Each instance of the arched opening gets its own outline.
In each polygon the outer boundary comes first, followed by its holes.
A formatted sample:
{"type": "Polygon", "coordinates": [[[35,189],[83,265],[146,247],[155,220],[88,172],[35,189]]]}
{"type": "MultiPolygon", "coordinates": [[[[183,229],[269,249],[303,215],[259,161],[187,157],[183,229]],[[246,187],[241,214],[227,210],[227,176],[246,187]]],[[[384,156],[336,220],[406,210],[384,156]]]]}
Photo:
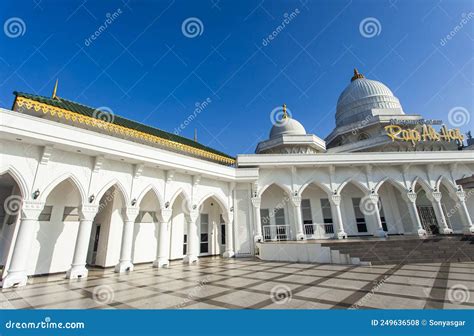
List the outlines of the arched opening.
{"type": "Polygon", "coordinates": [[[389,178],[381,182],[376,188],[376,192],[379,196],[379,214],[383,229],[389,234],[403,234],[407,233],[414,234],[416,233],[416,223],[413,223],[407,203],[405,199],[405,195],[408,191],[399,183],[389,178]]]}
{"type": "Polygon", "coordinates": [[[212,196],[209,196],[202,201],[199,205],[198,232],[199,238],[199,256],[219,255],[224,254],[226,242],[226,237],[224,215],[225,207],[220,200],[212,196]]]}
{"type": "Polygon", "coordinates": [[[135,221],[134,230],[132,256],[133,263],[141,263],[154,261],[156,259],[159,239],[159,227],[160,223],[159,218],[160,204],[159,199],[156,193],[152,188],[139,200],[139,213],[135,221]]]}
{"type": "Polygon", "coordinates": [[[456,198],[455,192],[458,190],[445,178],[441,178],[438,185],[438,189],[441,193],[442,197],[441,202],[442,207],[448,227],[452,229],[456,233],[460,233],[464,230],[459,206],[456,198]]]}
{"type": "Polygon", "coordinates": [[[50,192],[46,195],[45,205],[42,212],[39,217],[36,237],[31,246],[27,270],[29,275],[36,274],[44,274],[62,272],[66,272],[70,267],[74,253],[74,243],[76,240],[80,222],[79,208],[82,203],[81,194],[78,187],[71,178],[67,179],[54,186],[50,192]]]}
{"type": "Polygon", "coordinates": [[[23,200],[23,196],[19,185],[10,173],[5,173],[0,176],[0,199],[2,206],[0,208],[0,274],[3,274],[4,269],[8,269],[8,258],[14,246],[14,237],[15,229],[20,221],[21,213],[21,205],[23,200]]]}
{"type": "Polygon", "coordinates": [[[290,220],[291,216],[289,212],[290,208],[288,205],[289,201],[289,195],[279,186],[272,184],[262,193],[261,200],[260,215],[261,219],[262,233],[264,241],[275,241],[288,240],[292,239],[293,230],[291,229],[290,220]]]}
{"type": "Polygon", "coordinates": [[[172,208],[171,224],[169,232],[170,236],[170,245],[170,260],[181,259],[185,257],[188,252],[188,218],[190,205],[188,199],[184,194],[185,193],[180,192],[174,199],[171,204],[172,208]]]}
{"type": "Polygon", "coordinates": [[[301,194],[301,209],[304,233],[307,239],[320,239],[329,238],[334,236],[334,219],[328,194],[328,191],[323,189],[322,187],[315,183],[311,183],[305,188],[301,194]]]}
{"type": "Polygon", "coordinates": [[[372,235],[378,228],[373,217],[365,210],[364,203],[365,198],[368,194],[368,190],[359,183],[351,180],[341,186],[339,190],[341,197],[341,206],[342,218],[344,225],[344,229],[349,236],[363,236],[372,235]]]}
{"type": "Polygon", "coordinates": [[[428,195],[432,193],[432,189],[427,183],[420,179],[416,179],[414,183],[413,191],[417,193],[416,203],[417,209],[422,226],[425,231],[429,234],[440,234],[440,227],[432,201],[428,195]]]}
{"type": "Polygon", "coordinates": [[[93,222],[87,257],[87,264],[94,266],[107,267],[116,265],[120,257],[120,252],[122,233],[124,222],[122,216],[123,209],[126,205],[125,197],[122,191],[117,185],[112,185],[100,198],[98,211],[93,222]]]}

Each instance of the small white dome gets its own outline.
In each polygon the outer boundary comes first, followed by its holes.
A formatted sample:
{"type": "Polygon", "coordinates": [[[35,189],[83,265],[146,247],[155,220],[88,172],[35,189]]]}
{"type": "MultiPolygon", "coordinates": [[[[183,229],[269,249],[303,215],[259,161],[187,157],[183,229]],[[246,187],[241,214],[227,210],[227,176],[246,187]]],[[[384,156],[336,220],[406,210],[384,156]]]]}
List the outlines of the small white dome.
{"type": "Polygon", "coordinates": [[[399,101],[388,87],[382,83],[374,80],[365,79],[355,68],[353,77],[351,82],[341,94],[337,102],[336,121],[336,126],[341,126],[355,122],[364,120],[368,115],[372,115],[371,109],[390,109],[395,114],[404,114],[399,101]]]}
{"type": "Polygon", "coordinates": [[[277,137],[281,135],[306,135],[306,131],[302,124],[296,120],[291,118],[292,117],[283,118],[283,119],[272,126],[270,134],[270,139],[277,137]]]}

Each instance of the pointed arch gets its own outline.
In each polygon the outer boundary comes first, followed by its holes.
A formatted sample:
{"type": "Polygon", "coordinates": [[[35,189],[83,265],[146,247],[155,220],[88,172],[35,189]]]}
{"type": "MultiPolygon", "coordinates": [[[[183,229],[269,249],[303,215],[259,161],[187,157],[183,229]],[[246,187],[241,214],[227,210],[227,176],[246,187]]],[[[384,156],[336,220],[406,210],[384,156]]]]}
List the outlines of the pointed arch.
{"type": "Polygon", "coordinates": [[[169,202],[169,208],[172,208],[178,196],[181,195],[186,201],[189,205],[190,208],[192,205],[191,197],[189,195],[182,187],[179,187],[171,198],[169,202]]]}
{"type": "Polygon", "coordinates": [[[96,197],[94,203],[98,205],[101,199],[106,192],[112,187],[117,187],[120,191],[122,195],[122,199],[127,207],[130,203],[130,198],[124,187],[121,182],[116,179],[114,179],[110,181],[98,192],[96,197]]]}
{"type": "Polygon", "coordinates": [[[379,190],[382,186],[384,183],[388,183],[395,187],[403,194],[404,194],[407,192],[408,192],[403,184],[397,181],[391,177],[385,177],[385,178],[378,182],[374,189],[376,194],[377,194],[379,190]]]}
{"type": "Polygon", "coordinates": [[[148,192],[153,191],[153,192],[157,198],[159,203],[159,207],[162,208],[164,205],[164,200],[156,185],[150,184],[147,187],[142,190],[137,199],[137,204],[140,205],[143,199],[147,194],[148,192]]]}
{"type": "Polygon", "coordinates": [[[415,191],[416,189],[417,184],[419,184],[422,189],[426,192],[430,192],[433,191],[433,187],[421,177],[418,176],[414,178],[412,183],[411,186],[412,190],[415,191]]]}
{"type": "Polygon", "coordinates": [[[341,184],[339,186],[337,189],[337,194],[340,195],[345,186],[350,183],[354,184],[357,187],[364,193],[366,194],[370,192],[370,190],[362,183],[350,177],[341,184]]]}
{"type": "Polygon", "coordinates": [[[30,195],[29,190],[31,190],[26,182],[26,181],[20,173],[15,167],[11,166],[8,167],[8,168],[0,172],[0,176],[7,174],[12,177],[17,184],[20,190],[21,196],[25,199],[29,199],[30,195]]]}
{"type": "Polygon", "coordinates": [[[203,197],[201,199],[197,204],[198,209],[207,199],[212,198],[216,200],[216,201],[220,206],[222,210],[222,211],[226,213],[229,210],[227,205],[227,201],[220,196],[216,193],[214,192],[212,192],[207,194],[203,197]]]}
{"type": "Polygon", "coordinates": [[[51,192],[61,183],[65,181],[70,181],[77,189],[80,195],[81,203],[82,204],[83,204],[87,203],[86,198],[87,198],[86,193],[84,188],[77,177],[73,174],[68,172],[69,173],[65,173],[58,177],[48,184],[44,190],[41,194],[41,200],[46,201],[51,192]]]}
{"type": "Polygon", "coordinates": [[[301,186],[298,192],[299,195],[301,196],[306,189],[307,188],[312,184],[313,184],[320,188],[330,196],[331,195],[333,194],[332,190],[326,186],[324,184],[320,183],[313,178],[301,186]]]}
{"type": "Polygon", "coordinates": [[[279,188],[283,190],[283,192],[291,196],[292,194],[292,190],[288,187],[278,182],[273,182],[268,184],[259,190],[259,192],[258,196],[261,197],[262,197],[263,194],[270,186],[275,185],[279,187],[279,188]]]}
{"type": "Polygon", "coordinates": [[[455,193],[457,190],[457,185],[453,184],[453,182],[445,176],[443,175],[441,175],[438,179],[436,183],[436,186],[437,190],[440,190],[441,185],[444,185],[450,194],[451,193],[455,193]]]}

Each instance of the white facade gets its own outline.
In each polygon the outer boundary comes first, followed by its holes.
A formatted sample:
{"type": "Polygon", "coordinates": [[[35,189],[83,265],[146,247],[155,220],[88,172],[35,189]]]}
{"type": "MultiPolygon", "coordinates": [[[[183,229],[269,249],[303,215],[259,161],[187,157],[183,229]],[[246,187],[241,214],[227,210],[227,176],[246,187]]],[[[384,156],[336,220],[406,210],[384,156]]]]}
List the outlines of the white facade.
{"type": "MultiPolygon", "coordinates": [[[[472,177],[474,170],[474,155],[472,151],[453,151],[333,153],[324,151],[323,143],[316,152],[304,150],[304,146],[315,146],[302,141],[302,152],[287,154],[288,150],[263,154],[239,155],[234,166],[228,166],[92,130],[15,111],[0,109],[1,122],[0,199],[5,206],[0,229],[0,261],[3,287],[26,284],[27,276],[63,272],[70,278],[87,277],[87,266],[114,267],[117,272],[133,271],[133,264],[150,262],[156,267],[167,267],[169,260],[182,259],[187,263],[195,263],[201,256],[220,255],[227,257],[256,255],[255,243],[269,241],[343,238],[354,236],[414,235],[424,237],[429,234],[473,233],[474,189],[461,187],[457,181],[472,177]]],[[[302,134],[284,134],[286,145],[302,134]]]]}

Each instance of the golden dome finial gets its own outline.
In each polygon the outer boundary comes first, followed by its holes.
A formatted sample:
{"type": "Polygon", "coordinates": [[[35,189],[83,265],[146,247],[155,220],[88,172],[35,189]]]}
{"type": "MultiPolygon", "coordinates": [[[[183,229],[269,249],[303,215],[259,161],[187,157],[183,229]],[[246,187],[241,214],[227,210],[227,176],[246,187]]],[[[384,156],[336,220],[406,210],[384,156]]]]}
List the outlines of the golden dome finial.
{"type": "Polygon", "coordinates": [[[59,79],[57,79],[54,87],[52,95],[52,99],[56,99],[57,97],[57,96],[58,80],[59,79]]]}
{"type": "Polygon", "coordinates": [[[283,116],[282,118],[284,119],[288,118],[287,109],[286,104],[283,104],[283,116]]]}
{"type": "Polygon", "coordinates": [[[357,69],[358,68],[354,68],[354,75],[351,79],[351,82],[357,79],[364,78],[364,75],[360,74],[357,69]]]}

